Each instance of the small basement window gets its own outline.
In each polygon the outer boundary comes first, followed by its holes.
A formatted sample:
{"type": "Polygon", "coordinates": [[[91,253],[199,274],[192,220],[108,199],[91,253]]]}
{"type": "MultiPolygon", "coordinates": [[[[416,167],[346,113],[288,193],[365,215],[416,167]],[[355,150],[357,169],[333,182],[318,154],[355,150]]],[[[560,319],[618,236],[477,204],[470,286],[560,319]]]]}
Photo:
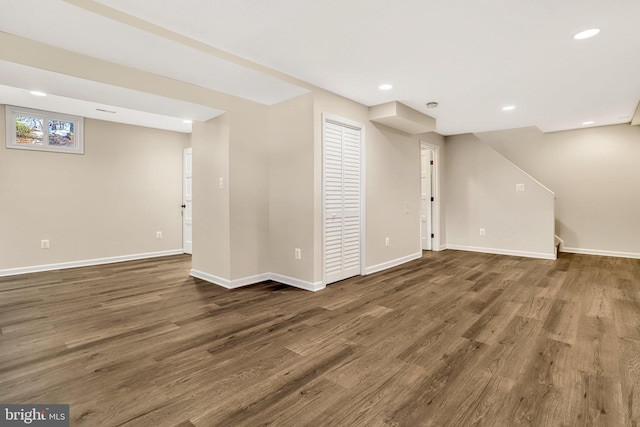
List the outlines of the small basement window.
{"type": "Polygon", "coordinates": [[[83,117],[69,115],[6,105],[6,144],[7,148],[58,152],[78,154],[84,154],[83,135],[83,117]]]}

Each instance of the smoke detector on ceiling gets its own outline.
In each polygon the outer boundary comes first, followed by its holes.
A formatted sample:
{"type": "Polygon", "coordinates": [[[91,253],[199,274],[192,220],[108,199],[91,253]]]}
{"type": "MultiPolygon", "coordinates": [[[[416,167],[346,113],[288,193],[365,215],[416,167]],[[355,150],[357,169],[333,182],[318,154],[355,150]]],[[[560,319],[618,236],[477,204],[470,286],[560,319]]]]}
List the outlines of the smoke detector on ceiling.
{"type": "Polygon", "coordinates": [[[438,107],[438,102],[428,102],[427,104],[426,102],[426,107],[429,108],[434,108],[438,107]]]}

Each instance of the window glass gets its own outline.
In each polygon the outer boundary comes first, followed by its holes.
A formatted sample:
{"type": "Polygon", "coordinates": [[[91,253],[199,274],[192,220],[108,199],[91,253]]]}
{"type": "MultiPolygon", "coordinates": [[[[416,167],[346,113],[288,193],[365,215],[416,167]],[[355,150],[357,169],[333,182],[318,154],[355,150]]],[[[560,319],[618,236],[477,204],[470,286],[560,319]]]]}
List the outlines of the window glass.
{"type": "Polygon", "coordinates": [[[16,143],[21,144],[31,144],[42,145],[44,132],[43,125],[44,120],[40,118],[22,115],[16,117],[16,143]]]}
{"type": "Polygon", "coordinates": [[[6,129],[6,148],[39,151],[45,151],[76,154],[84,154],[83,127],[84,121],[83,117],[60,113],[5,105],[6,129]]]}
{"type": "Polygon", "coordinates": [[[49,136],[49,145],[56,146],[62,146],[73,147],[75,143],[74,140],[74,123],[67,121],[52,120],[48,120],[49,136]]]}

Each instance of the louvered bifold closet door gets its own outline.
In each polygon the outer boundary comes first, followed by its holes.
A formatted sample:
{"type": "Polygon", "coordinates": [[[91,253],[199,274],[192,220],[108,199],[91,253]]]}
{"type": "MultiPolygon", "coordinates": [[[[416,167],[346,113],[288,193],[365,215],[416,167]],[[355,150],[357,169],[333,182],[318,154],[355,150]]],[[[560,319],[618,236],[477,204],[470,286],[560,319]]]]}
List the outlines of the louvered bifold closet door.
{"type": "Polygon", "coordinates": [[[323,164],[324,200],[324,279],[327,284],[360,274],[361,252],[361,130],[329,121],[324,122],[324,160],[323,164]]]}

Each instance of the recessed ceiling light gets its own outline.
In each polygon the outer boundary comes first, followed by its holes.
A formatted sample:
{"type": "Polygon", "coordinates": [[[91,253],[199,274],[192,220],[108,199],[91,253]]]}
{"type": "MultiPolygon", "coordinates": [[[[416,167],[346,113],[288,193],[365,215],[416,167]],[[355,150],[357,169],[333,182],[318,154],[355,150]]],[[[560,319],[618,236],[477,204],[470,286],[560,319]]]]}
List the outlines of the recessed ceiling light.
{"type": "Polygon", "coordinates": [[[393,88],[394,87],[390,84],[383,84],[379,86],[379,89],[382,90],[389,90],[393,88]]]}
{"type": "Polygon", "coordinates": [[[590,125],[596,123],[593,121],[586,121],[581,123],[583,124],[581,125],[590,125]]]}
{"type": "Polygon", "coordinates": [[[600,29],[599,29],[593,28],[595,29],[590,29],[580,32],[575,35],[574,34],[574,39],[579,40],[590,38],[596,35],[600,32],[600,29]]]}
{"type": "Polygon", "coordinates": [[[185,119],[184,118],[183,123],[187,124],[191,124],[192,122],[193,121],[189,119],[185,119]]]}
{"type": "Polygon", "coordinates": [[[510,111],[515,110],[516,107],[513,105],[507,105],[509,106],[505,106],[501,109],[504,111],[510,111]]]}
{"type": "Polygon", "coordinates": [[[42,97],[47,96],[47,94],[43,92],[39,91],[30,91],[30,95],[31,94],[35,96],[39,96],[42,97]]]}

